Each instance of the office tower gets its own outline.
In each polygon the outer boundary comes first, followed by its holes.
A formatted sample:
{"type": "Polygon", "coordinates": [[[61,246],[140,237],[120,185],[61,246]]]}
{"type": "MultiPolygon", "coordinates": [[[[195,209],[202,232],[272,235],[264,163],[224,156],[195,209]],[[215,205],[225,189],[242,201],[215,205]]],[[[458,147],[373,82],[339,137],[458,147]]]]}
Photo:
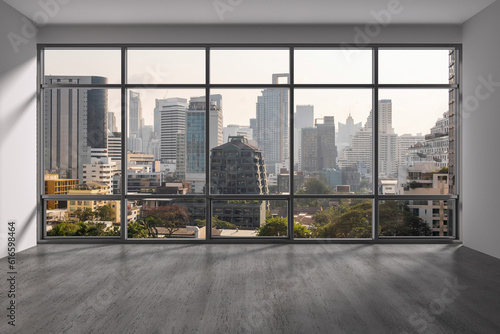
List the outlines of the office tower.
{"type": "Polygon", "coordinates": [[[295,166],[296,170],[301,170],[302,162],[301,164],[302,152],[302,128],[312,128],[314,125],[314,105],[296,105],[296,111],[294,115],[294,154],[295,166]]]}
{"type": "MultiPolygon", "coordinates": [[[[255,118],[250,118],[250,121],[249,119],[250,126],[248,126],[252,129],[254,137],[255,137],[256,137],[257,129],[257,119],[255,118]]],[[[255,139],[257,138],[253,138],[255,139]]]]}
{"type": "Polygon", "coordinates": [[[108,110],[108,119],[107,128],[109,132],[118,132],[117,127],[117,125],[116,116],[114,112],[109,112],[108,110]]]}
{"type": "MultiPolygon", "coordinates": [[[[191,190],[195,193],[202,193],[205,186],[205,150],[206,142],[205,133],[206,98],[202,96],[200,97],[194,97],[190,98],[188,110],[186,112],[186,125],[185,136],[175,134],[178,140],[186,140],[184,145],[178,143],[178,146],[184,146],[185,150],[178,151],[179,159],[186,159],[178,167],[185,165],[185,171],[180,170],[175,172],[179,175],[185,175],[185,179],[192,184],[191,190]]],[[[210,95],[209,122],[210,131],[209,134],[209,149],[223,144],[223,140],[222,125],[223,125],[222,102],[222,97],[220,94],[210,95]]]]}
{"type": "MultiPolygon", "coordinates": [[[[176,158],[176,136],[179,131],[183,132],[186,128],[186,111],[188,106],[187,99],[175,97],[164,99],[156,100],[155,115],[159,115],[160,126],[159,131],[161,151],[161,159],[174,161],[176,158]]],[[[155,118],[155,125],[157,120],[155,118]]]]}
{"type": "Polygon", "coordinates": [[[77,88],[77,84],[102,84],[107,83],[107,78],[94,76],[45,76],[44,84],[75,84],[75,88],[55,88],[45,90],[44,101],[44,118],[43,122],[44,140],[44,169],[58,173],[62,178],[70,178],[82,180],[82,167],[84,163],[89,163],[91,156],[91,148],[106,148],[107,142],[107,90],[99,89],[77,88]]]}
{"type": "Polygon", "coordinates": [[[334,168],[336,165],[337,152],[335,144],[335,124],[333,116],[327,116],[322,119],[317,119],[314,128],[303,128],[301,132],[303,153],[302,151],[301,170],[304,171],[319,171],[323,169],[327,169],[334,168]]]}
{"type": "Polygon", "coordinates": [[[413,135],[409,134],[403,134],[405,135],[398,136],[397,143],[398,166],[403,165],[406,163],[406,156],[408,153],[408,149],[412,147],[418,143],[423,143],[425,138],[422,134],[413,135]]]}
{"type": "Polygon", "coordinates": [[[149,153],[151,140],[153,139],[153,126],[151,125],[144,125],[141,130],[141,132],[140,136],[142,140],[142,152],[145,153],[149,153]]]}
{"type": "MultiPolygon", "coordinates": [[[[262,150],[270,169],[274,169],[274,164],[282,162],[289,158],[289,95],[288,88],[270,88],[262,90],[262,95],[257,97],[256,114],[257,123],[256,128],[256,136],[258,148],[262,150]]],[[[278,84],[279,78],[289,78],[289,74],[273,74],[272,79],[272,84],[278,84]]]]}
{"type": "Polygon", "coordinates": [[[349,146],[351,138],[360,130],[362,126],[361,122],[355,124],[353,118],[350,113],[347,118],[345,124],[338,121],[338,131],[336,141],[337,148],[339,153],[345,148],[349,146]]]}
{"type": "MultiPolygon", "coordinates": [[[[268,194],[268,190],[266,168],[262,151],[248,144],[246,137],[242,136],[228,137],[228,142],[211,150],[210,165],[211,163],[211,192],[218,194],[268,194]]],[[[220,219],[242,227],[248,227],[255,228],[260,226],[265,223],[265,217],[266,201],[258,202],[256,203],[246,203],[243,207],[241,203],[214,202],[213,207],[214,216],[216,216],[220,219]]]]}
{"type": "Polygon", "coordinates": [[[109,158],[104,158],[98,159],[93,157],[90,164],[83,164],[83,183],[87,183],[90,181],[99,182],[106,185],[108,194],[113,194],[113,179],[114,171],[116,168],[116,163],[109,158]]]}
{"type": "Polygon", "coordinates": [[[129,137],[133,137],[138,138],[140,137],[140,131],[144,123],[142,112],[142,107],[140,97],[140,93],[135,92],[130,90],[129,97],[129,117],[128,121],[129,125],[129,137]]]}

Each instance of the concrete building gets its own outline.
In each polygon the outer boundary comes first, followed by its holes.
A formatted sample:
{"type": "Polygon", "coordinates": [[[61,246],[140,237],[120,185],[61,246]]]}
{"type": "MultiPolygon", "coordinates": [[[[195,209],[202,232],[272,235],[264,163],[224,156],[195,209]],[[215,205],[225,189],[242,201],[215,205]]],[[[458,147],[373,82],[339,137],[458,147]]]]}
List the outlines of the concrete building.
{"type": "MultiPolygon", "coordinates": [[[[68,191],[79,184],[79,179],[61,179],[58,174],[44,174],[44,186],[45,184],[44,194],[51,195],[64,195],[68,194],[68,191]]],[[[51,201],[47,201],[47,209],[50,210],[57,209],[65,207],[64,202],[49,200],[51,201]]]]}
{"type": "Polygon", "coordinates": [[[91,181],[99,182],[108,186],[108,193],[111,194],[113,193],[113,176],[116,169],[116,163],[109,158],[102,158],[100,159],[92,158],[91,163],[83,165],[83,182],[87,183],[91,181]]]}
{"type": "Polygon", "coordinates": [[[161,147],[161,159],[175,161],[177,154],[177,133],[186,131],[186,112],[188,104],[185,98],[174,97],[160,100],[156,99],[155,115],[159,113],[160,121],[160,131],[159,131],[161,147]]]}
{"type": "MultiPolygon", "coordinates": [[[[211,150],[211,171],[210,186],[212,194],[268,194],[268,189],[266,167],[264,160],[263,153],[255,147],[249,145],[247,139],[241,135],[234,137],[230,137],[228,142],[211,150]]],[[[267,202],[262,200],[260,203],[246,203],[243,207],[240,202],[234,203],[226,201],[218,201],[213,204],[213,214],[223,221],[227,221],[238,226],[249,228],[255,228],[260,226],[265,223],[265,213],[267,202]]]]}
{"type": "Polygon", "coordinates": [[[314,105],[296,105],[296,111],[294,115],[294,144],[295,170],[301,170],[302,143],[302,128],[310,128],[314,127],[314,105]]]}
{"type": "Polygon", "coordinates": [[[421,134],[414,135],[408,134],[402,134],[404,135],[399,135],[397,139],[397,150],[398,162],[398,166],[403,165],[406,163],[406,156],[408,153],[408,149],[420,142],[423,142],[425,138],[426,137],[421,134]]]}
{"type": "MultiPolygon", "coordinates": [[[[267,163],[270,167],[269,172],[275,172],[273,169],[275,163],[279,163],[289,158],[289,93],[287,88],[269,88],[263,90],[261,96],[257,96],[256,113],[256,120],[257,120],[255,136],[258,144],[258,148],[262,150],[267,163]]],[[[280,77],[289,80],[289,74],[273,74],[272,79],[272,84],[277,84],[280,77]]]]}
{"type": "Polygon", "coordinates": [[[310,172],[333,168],[336,166],[337,152],[335,141],[335,124],[333,116],[326,116],[322,119],[315,119],[315,128],[302,128],[302,146],[303,150],[301,160],[301,171],[308,171],[310,172]]]}
{"type": "Polygon", "coordinates": [[[131,138],[140,138],[141,131],[144,121],[140,93],[131,91],[129,93],[129,101],[128,108],[129,106],[128,123],[129,128],[128,137],[131,138]]]}

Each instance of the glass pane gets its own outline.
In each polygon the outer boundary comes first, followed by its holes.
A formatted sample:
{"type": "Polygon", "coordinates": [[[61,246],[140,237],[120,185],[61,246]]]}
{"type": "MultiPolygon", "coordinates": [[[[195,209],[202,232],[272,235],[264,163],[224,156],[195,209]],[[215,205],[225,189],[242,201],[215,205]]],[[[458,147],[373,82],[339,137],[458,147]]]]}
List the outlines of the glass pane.
{"type": "Polygon", "coordinates": [[[372,238],[372,199],[338,199],[316,198],[314,199],[295,199],[294,204],[294,234],[295,238],[372,238]]]}
{"type": "Polygon", "coordinates": [[[127,72],[129,84],[205,84],[205,49],[129,49],[127,52],[127,63],[128,68],[127,72]]]}
{"type": "Polygon", "coordinates": [[[450,115],[454,116],[454,109],[449,112],[449,95],[448,90],[380,90],[379,113],[379,175],[380,179],[379,190],[380,194],[436,195],[448,194],[454,187],[447,181],[454,176],[449,174],[449,160],[454,158],[454,150],[450,152],[450,115]]]}
{"type": "Polygon", "coordinates": [[[285,84],[289,83],[289,49],[212,49],[210,56],[210,82],[213,84],[285,84]]]}
{"type": "Polygon", "coordinates": [[[121,165],[121,99],[119,90],[105,89],[73,89],[63,88],[61,89],[44,89],[43,94],[43,133],[44,155],[45,194],[75,194],[79,195],[110,194],[120,194],[120,188],[118,183],[121,165]]]}
{"type": "Polygon", "coordinates": [[[212,202],[212,235],[215,237],[287,237],[288,215],[287,200],[275,200],[271,201],[263,200],[218,200],[212,202]]]}
{"type": "Polygon", "coordinates": [[[205,103],[204,90],[186,89],[136,89],[128,91],[128,101],[127,182],[129,193],[183,194],[204,193],[206,180],[205,167],[205,103]]]}
{"type": "Polygon", "coordinates": [[[206,211],[205,200],[201,198],[185,198],[181,199],[157,199],[127,200],[128,219],[127,226],[127,238],[175,238],[198,239],[204,239],[206,235],[206,211]]]}
{"type": "MultiPolygon", "coordinates": [[[[372,116],[370,111],[372,104],[372,91],[365,89],[296,89],[295,94],[296,107],[294,117],[294,170],[294,189],[296,194],[326,194],[345,193],[368,194],[372,193],[372,116]]],[[[279,183],[279,192],[287,192],[288,184],[279,183]]]]}
{"type": "Polygon", "coordinates": [[[45,201],[46,209],[46,215],[45,219],[47,236],[74,236],[87,237],[120,236],[120,201],[112,200],[74,200],[66,201],[51,200],[45,201]]]}
{"type": "Polygon", "coordinates": [[[295,49],[294,56],[294,72],[296,84],[368,84],[372,83],[372,50],[348,49],[329,49],[325,48],[319,49],[295,49]]]}
{"type": "Polygon", "coordinates": [[[218,122],[212,121],[210,136],[211,190],[212,194],[278,194],[278,174],[282,174],[283,182],[287,182],[288,178],[287,174],[290,169],[289,154],[289,90],[284,88],[268,88],[264,89],[220,89],[212,91],[212,96],[224,101],[221,118],[218,122]],[[222,133],[220,129],[221,120],[223,125],[222,133]]]}
{"type": "Polygon", "coordinates": [[[397,50],[379,49],[379,83],[384,84],[449,84],[449,50],[397,50]]]}
{"type": "Polygon", "coordinates": [[[44,64],[45,84],[119,84],[121,79],[121,49],[56,49],[46,48],[44,52],[44,64]],[[48,79],[49,75],[53,78],[48,79]]]}
{"type": "Polygon", "coordinates": [[[437,201],[429,200],[387,200],[379,202],[379,210],[380,236],[453,236],[454,216],[453,218],[454,206],[454,201],[445,201],[441,200],[437,201]]]}

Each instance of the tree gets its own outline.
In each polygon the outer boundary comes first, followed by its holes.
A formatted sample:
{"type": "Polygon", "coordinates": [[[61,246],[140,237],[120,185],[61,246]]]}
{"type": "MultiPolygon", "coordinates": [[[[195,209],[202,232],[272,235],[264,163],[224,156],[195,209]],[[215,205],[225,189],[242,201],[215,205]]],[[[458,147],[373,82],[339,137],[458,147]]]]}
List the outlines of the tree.
{"type": "Polygon", "coordinates": [[[76,232],[80,227],[78,223],[66,222],[61,222],[56,224],[55,224],[50,231],[47,231],[47,235],[50,236],[74,236],[76,232]]]}
{"type": "Polygon", "coordinates": [[[147,238],[148,236],[148,232],[147,228],[143,225],[136,221],[131,223],[130,223],[127,228],[127,234],[128,238],[147,238]]]}
{"type": "Polygon", "coordinates": [[[82,222],[94,220],[95,214],[95,212],[90,208],[86,208],[83,210],[82,211],[79,207],[74,213],[78,220],[82,222]]]}
{"type": "Polygon", "coordinates": [[[236,229],[238,226],[229,222],[221,220],[216,216],[215,215],[212,219],[212,227],[214,227],[218,229],[236,229]]]}
{"type": "Polygon", "coordinates": [[[325,181],[317,178],[311,178],[305,182],[302,189],[304,194],[329,194],[331,189],[327,186],[325,181]]]}
{"type": "Polygon", "coordinates": [[[419,217],[414,215],[410,210],[409,206],[403,201],[386,201],[380,204],[379,212],[380,226],[380,235],[385,236],[430,236],[432,233],[428,224],[419,217]]]}
{"type": "MultiPolygon", "coordinates": [[[[276,217],[268,218],[263,226],[259,228],[258,236],[286,236],[288,233],[288,222],[286,218],[276,217]]],[[[303,225],[299,223],[295,222],[294,225],[294,238],[311,238],[311,232],[303,225]]]]}
{"type": "MultiPolygon", "coordinates": [[[[164,227],[167,231],[166,237],[170,237],[182,227],[185,227],[189,221],[189,213],[185,207],[175,204],[171,204],[167,205],[153,208],[143,209],[145,214],[145,218],[151,217],[156,220],[149,220],[148,224],[151,226],[154,235],[158,236],[158,232],[157,227],[164,227]]],[[[148,226],[148,232],[150,229],[148,226]]]]}
{"type": "Polygon", "coordinates": [[[330,207],[324,211],[316,212],[313,218],[318,227],[315,231],[314,236],[320,238],[370,238],[372,230],[371,224],[372,208],[372,202],[363,202],[348,207],[344,205],[340,205],[337,207],[330,207]]]}
{"type": "Polygon", "coordinates": [[[111,221],[115,220],[116,216],[115,212],[109,205],[105,205],[98,208],[97,209],[95,213],[96,216],[99,217],[100,220],[107,221],[111,221]]]}

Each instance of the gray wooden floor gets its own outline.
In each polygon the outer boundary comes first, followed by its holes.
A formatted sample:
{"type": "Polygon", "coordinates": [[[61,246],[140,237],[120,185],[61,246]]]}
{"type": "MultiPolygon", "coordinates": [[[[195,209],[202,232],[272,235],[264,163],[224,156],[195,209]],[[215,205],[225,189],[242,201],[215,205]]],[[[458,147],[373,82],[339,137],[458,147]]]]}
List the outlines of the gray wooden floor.
{"type": "Polygon", "coordinates": [[[2,279],[2,312],[0,333],[294,333],[500,333],[500,260],[457,245],[167,245],[41,245],[18,254],[17,315],[15,329],[7,325],[5,293],[8,289],[6,280],[2,279]]]}

